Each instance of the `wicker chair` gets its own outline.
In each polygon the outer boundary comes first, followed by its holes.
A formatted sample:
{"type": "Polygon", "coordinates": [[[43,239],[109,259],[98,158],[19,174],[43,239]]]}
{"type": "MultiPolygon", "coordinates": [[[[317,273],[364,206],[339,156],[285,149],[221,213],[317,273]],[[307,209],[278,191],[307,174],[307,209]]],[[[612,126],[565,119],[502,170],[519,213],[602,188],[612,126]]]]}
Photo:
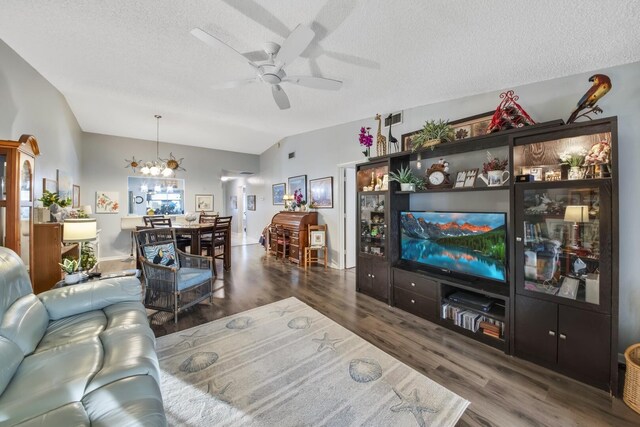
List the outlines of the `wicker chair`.
{"type": "Polygon", "coordinates": [[[145,307],[174,313],[174,320],[177,324],[178,313],[209,298],[213,304],[213,284],[215,277],[213,267],[213,258],[188,254],[178,249],[174,230],[169,228],[154,228],[135,232],[137,248],[140,262],[143,270],[146,288],[145,297],[145,307]]]}

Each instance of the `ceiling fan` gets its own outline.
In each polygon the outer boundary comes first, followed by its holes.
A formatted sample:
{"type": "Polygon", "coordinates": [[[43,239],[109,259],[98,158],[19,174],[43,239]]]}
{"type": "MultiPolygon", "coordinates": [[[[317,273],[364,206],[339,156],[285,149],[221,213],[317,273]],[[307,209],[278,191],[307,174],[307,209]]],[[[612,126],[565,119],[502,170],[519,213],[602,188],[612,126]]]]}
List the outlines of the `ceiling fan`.
{"type": "Polygon", "coordinates": [[[223,46],[232,54],[228,55],[250,66],[256,73],[256,77],[225,82],[213,86],[214,89],[229,89],[257,82],[261,82],[271,85],[272,95],[278,107],[282,110],[290,108],[290,102],[288,97],[281,86],[281,83],[289,83],[316,89],[331,90],[339,90],[343,83],[337,80],[311,76],[288,76],[284,68],[302,54],[316,35],[308,26],[298,25],[285,40],[282,45],[272,42],[266,42],[263,47],[268,56],[268,60],[256,63],[250,60],[235,49],[214,36],[199,28],[191,29],[191,34],[208,45],[216,47],[223,46]]]}

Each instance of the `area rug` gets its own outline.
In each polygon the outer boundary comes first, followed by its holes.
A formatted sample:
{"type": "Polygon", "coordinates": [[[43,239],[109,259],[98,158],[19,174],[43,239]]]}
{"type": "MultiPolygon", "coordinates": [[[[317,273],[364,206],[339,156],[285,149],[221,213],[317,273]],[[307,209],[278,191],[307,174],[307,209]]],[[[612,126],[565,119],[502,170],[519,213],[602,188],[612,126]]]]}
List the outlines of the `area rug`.
{"type": "Polygon", "coordinates": [[[156,340],[161,370],[161,387],[169,425],[182,426],[352,426],[453,426],[464,412],[469,402],[380,350],[295,298],[284,300],[163,337],[156,340]]]}

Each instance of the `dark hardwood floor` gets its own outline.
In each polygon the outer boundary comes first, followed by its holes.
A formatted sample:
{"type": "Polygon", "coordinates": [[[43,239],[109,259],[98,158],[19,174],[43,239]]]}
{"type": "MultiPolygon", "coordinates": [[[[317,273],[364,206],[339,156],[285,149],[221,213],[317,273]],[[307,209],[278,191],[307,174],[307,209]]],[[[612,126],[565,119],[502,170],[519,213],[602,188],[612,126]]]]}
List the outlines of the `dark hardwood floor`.
{"type": "Polygon", "coordinates": [[[321,267],[313,267],[307,272],[290,263],[266,256],[260,245],[239,246],[232,249],[233,269],[217,279],[214,305],[202,304],[180,315],[178,324],[174,324],[172,316],[162,313],[152,316],[152,327],[157,336],[161,336],[293,296],[405,363],[468,400],[472,403],[459,422],[461,426],[640,426],[640,416],[631,410],[619,399],[612,398],[606,393],[525,361],[507,355],[497,350],[363,295],[355,292],[355,271],[325,270],[321,267]]]}

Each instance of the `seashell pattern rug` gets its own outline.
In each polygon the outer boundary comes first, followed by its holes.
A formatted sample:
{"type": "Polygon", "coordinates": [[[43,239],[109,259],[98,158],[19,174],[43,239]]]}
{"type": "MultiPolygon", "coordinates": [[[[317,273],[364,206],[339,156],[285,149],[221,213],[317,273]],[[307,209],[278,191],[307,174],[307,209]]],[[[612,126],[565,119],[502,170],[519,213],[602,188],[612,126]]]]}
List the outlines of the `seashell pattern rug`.
{"type": "Polygon", "coordinates": [[[293,297],[281,301],[159,338],[157,348],[161,371],[161,384],[166,414],[171,426],[303,426],[320,425],[343,426],[454,426],[464,412],[469,402],[382,351],[293,297]]]}

